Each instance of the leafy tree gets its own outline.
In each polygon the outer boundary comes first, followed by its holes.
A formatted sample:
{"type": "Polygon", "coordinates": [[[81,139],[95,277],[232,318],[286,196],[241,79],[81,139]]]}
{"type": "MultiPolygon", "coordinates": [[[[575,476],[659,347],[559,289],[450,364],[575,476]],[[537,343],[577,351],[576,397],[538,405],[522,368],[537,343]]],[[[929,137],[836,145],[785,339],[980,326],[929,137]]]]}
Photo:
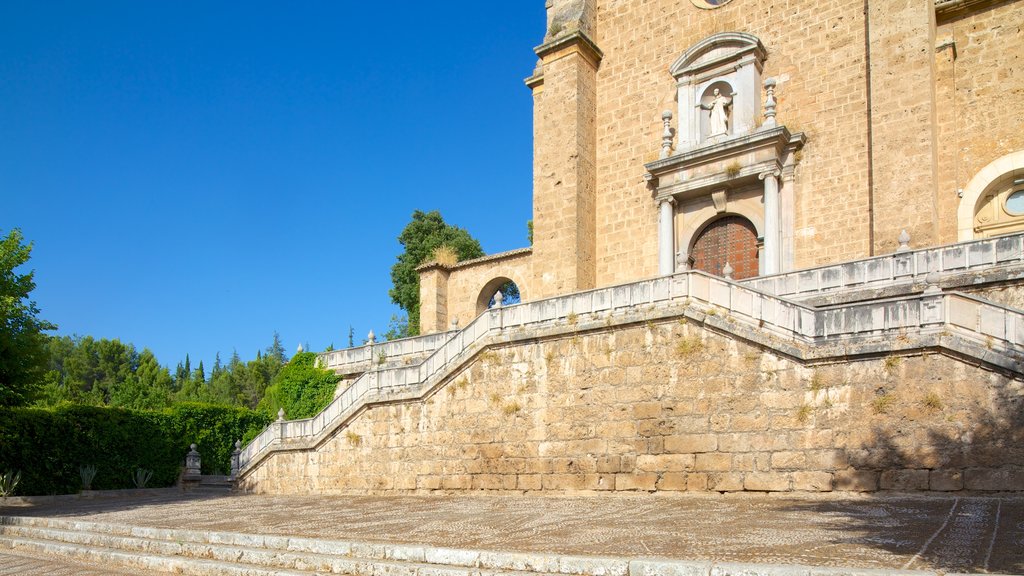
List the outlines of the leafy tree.
{"type": "Polygon", "coordinates": [[[315,367],[317,354],[310,352],[302,352],[296,354],[287,365],[282,368],[274,378],[258,408],[262,412],[275,415],[279,408],[284,408],[286,414],[289,419],[305,418],[313,416],[328,405],[331,401],[338,381],[338,376],[329,371],[315,367]]]}
{"type": "Polygon", "coordinates": [[[30,401],[43,379],[47,366],[47,337],[43,332],[56,329],[54,324],[38,318],[39,310],[35,302],[29,299],[29,295],[35,287],[34,272],[19,274],[14,271],[29,261],[32,245],[22,245],[23,238],[20,230],[14,229],[0,241],[0,406],[22,405],[30,401]]]}
{"type": "Polygon", "coordinates": [[[466,230],[446,224],[438,211],[424,212],[417,210],[412,213],[412,220],[403,230],[398,239],[404,250],[398,257],[391,271],[393,287],[389,292],[392,301],[403,309],[408,315],[408,335],[417,335],[420,331],[419,277],[416,268],[425,262],[437,248],[443,245],[452,249],[461,260],[479,257],[485,255],[480,245],[466,230]]]}
{"type": "Polygon", "coordinates": [[[387,341],[403,338],[411,336],[410,331],[408,317],[404,315],[392,315],[388,329],[383,336],[383,339],[387,341]]]}

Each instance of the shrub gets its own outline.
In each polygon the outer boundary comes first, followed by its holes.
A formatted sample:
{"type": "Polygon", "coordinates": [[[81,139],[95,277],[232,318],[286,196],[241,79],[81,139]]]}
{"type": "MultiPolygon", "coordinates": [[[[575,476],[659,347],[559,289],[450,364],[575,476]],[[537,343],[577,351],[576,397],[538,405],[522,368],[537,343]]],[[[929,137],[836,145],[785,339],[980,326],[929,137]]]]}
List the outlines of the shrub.
{"type": "Polygon", "coordinates": [[[0,470],[11,468],[23,471],[19,493],[27,495],[75,493],[83,484],[82,468],[88,466],[97,470],[90,487],[99,490],[133,487],[134,472],[141,467],[152,471],[151,486],[172,486],[177,479],[190,443],[198,443],[204,473],[229,471],[233,443],[252,429],[260,429],[270,421],[267,417],[247,409],[196,404],[183,404],[161,411],[136,411],[118,408],[66,405],[51,409],[25,408],[0,409],[0,470]]]}
{"type": "Polygon", "coordinates": [[[272,381],[257,409],[270,417],[275,417],[279,408],[283,408],[288,420],[312,417],[327,406],[332,400],[339,378],[332,372],[315,367],[316,353],[304,352],[295,355],[278,373],[272,381]]]}

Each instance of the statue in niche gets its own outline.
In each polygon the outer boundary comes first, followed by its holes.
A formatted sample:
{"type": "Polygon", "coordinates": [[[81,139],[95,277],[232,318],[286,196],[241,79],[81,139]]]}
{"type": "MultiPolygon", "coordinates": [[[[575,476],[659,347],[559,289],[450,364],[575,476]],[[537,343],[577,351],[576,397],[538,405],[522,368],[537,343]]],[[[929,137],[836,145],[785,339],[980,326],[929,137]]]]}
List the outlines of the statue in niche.
{"type": "Polygon", "coordinates": [[[713,99],[708,103],[700,103],[700,108],[710,111],[709,126],[709,138],[726,135],[728,134],[728,113],[727,108],[731,106],[732,98],[721,95],[720,90],[716,87],[713,91],[713,99]]]}

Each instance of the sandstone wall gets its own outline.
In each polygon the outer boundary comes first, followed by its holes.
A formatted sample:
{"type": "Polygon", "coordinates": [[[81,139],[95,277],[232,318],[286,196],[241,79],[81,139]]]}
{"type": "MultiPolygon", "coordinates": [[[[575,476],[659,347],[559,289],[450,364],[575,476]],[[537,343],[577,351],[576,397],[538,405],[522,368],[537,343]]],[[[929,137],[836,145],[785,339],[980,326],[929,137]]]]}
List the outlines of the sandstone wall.
{"type": "Polygon", "coordinates": [[[859,360],[810,367],[708,330],[698,323],[672,320],[602,327],[545,339],[530,339],[485,350],[425,400],[369,407],[314,452],[277,452],[242,479],[244,490],[272,493],[344,493],[479,490],[563,492],[614,491],[955,490],[1024,490],[1024,387],[1022,383],[949,357],[932,354],[859,360]]]}
{"type": "Polygon", "coordinates": [[[689,2],[658,0],[643,3],[607,0],[599,1],[596,43],[605,53],[598,74],[597,148],[598,152],[597,239],[598,285],[607,285],[657,274],[657,209],[644,185],[642,164],[657,158],[661,129],[661,110],[677,111],[674,80],[668,70],[672,62],[693,44],[717,32],[745,31],[760,38],[769,53],[762,76],[777,78],[778,122],[809,136],[795,180],[795,266],[802,267],[868,256],[868,155],[864,5],[863,0],[829,0],[817,2],[768,0],[733,2],[714,10],[701,10],[689,2]]]}
{"type": "Polygon", "coordinates": [[[1024,99],[1024,2],[1005,2],[971,14],[939,23],[936,35],[937,104],[939,144],[939,175],[938,194],[942,237],[945,242],[957,241],[957,210],[960,200],[955,193],[988,164],[1009,153],[1024,149],[1024,108],[1020,104],[1024,99]]]}

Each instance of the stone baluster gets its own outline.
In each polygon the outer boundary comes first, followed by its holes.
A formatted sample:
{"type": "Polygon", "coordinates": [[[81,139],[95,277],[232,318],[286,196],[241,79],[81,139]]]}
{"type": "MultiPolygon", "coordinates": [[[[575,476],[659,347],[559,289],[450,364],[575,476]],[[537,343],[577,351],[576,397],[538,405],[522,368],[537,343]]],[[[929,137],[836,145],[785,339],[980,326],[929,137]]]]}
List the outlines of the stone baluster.
{"type": "Polygon", "coordinates": [[[663,128],[660,158],[662,159],[670,157],[673,145],[673,132],[671,126],[671,120],[674,116],[670,110],[665,110],[662,114],[663,128]]]}
{"type": "Polygon", "coordinates": [[[777,83],[776,79],[771,77],[764,80],[764,85],[766,92],[766,98],[764,110],[765,119],[761,128],[767,129],[777,127],[776,118],[776,109],[775,88],[777,83]]]}
{"type": "Polygon", "coordinates": [[[690,270],[690,260],[688,252],[685,250],[680,250],[676,256],[676,271],[682,272],[690,270]]]}
{"type": "Polygon", "coordinates": [[[902,230],[897,239],[898,243],[898,247],[896,251],[898,253],[910,251],[910,247],[909,244],[911,239],[909,233],[905,229],[902,230]]]}

